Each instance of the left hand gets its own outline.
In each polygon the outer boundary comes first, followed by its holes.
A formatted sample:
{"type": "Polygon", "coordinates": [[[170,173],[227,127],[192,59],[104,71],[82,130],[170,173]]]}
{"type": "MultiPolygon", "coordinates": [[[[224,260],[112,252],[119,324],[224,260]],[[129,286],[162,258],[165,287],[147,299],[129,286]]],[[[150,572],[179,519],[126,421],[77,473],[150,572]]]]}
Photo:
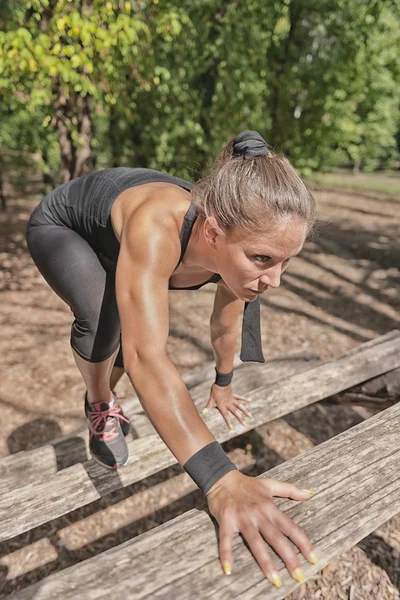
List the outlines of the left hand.
{"type": "Polygon", "coordinates": [[[229,429],[233,429],[231,414],[233,414],[239,421],[242,425],[247,426],[245,421],[244,416],[245,415],[252,419],[252,415],[246,408],[241,401],[251,402],[251,399],[234,393],[233,394],[232,385],[222,387],[217,385],[214,383],[211,388],[210,393],[210,397],[206,406],[201,412],[203,414],[215,406],[219,409],[227,424],[229,429]]]}

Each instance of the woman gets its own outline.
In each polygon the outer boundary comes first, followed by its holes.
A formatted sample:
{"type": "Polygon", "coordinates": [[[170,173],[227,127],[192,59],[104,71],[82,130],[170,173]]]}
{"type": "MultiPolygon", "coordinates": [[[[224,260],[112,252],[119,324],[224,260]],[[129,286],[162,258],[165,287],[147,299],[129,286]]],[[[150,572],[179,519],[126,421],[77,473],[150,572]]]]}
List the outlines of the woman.
{"type": "Polygon", "coordinates": [[[305,501],[311,493],[288,483],[249,477],[237,470],[201,419],[178,372],[166,353],[168,330],[168,289],[197,289],[209,281],[218,284],[210,325],[217,375],[207,407],[216,404],[229,425],[232,413],[241,421],[248,412],[231,386],[238,318],[244,306],[241,360],[263,361],[259,325],[259,297],[269,286],[277,287],[291,257],[300,251],[314,218],[314,199],[288,161],[271,153],[260,134],[250,131],[241,133],[224,148],[207,177],[195,184],[153,170],[121,168],[109,169],[69,181],[44,198],[31,215],[27,232],[28,247],[36,264],[51,287],[71,308],[75,317],[71,331],[72,353],[86,385],[85,411],[90,433],[90,448],[93,458],[109,469],[126,464],[128,453],[125,437],[130,426],[112,391],[125,369],[149,419],[172,453],[206,495],[210,510],[220,525],[219,551],[225,574],[232,568],[232,533],[242,532],[265,575],[278,587],[281,581],[262,537],[270,543],[297,581],[303,580],[300,564],[287,538],[292,540],[310,562],[317,562],[312,546],[303,531],[273,504],[273,495],[305,501]]]}

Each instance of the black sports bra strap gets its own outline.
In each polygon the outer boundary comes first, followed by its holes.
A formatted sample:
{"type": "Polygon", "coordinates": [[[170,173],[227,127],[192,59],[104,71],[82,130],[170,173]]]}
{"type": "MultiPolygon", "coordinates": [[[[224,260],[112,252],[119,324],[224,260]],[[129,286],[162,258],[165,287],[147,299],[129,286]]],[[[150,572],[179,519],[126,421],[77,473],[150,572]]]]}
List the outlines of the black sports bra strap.
{"type": "MultiPolygon", "coordinates": [[[[252,361],[253,362],[266,362],[263,355],[260,326],[260,297],[252,302],[246,302],[243,313],[242,332],[242,341],[240,358],[242,362],[252,361]]],[[[184,217],[180,233],[181,249],[181,253],[179,261],[175,268],[176,269],[181,262],[187,247],[194,224],[198,215],[197,214],[196,206],[191,202],[187,212],[184,217]]],[[[181,289],[197,289],[210,282],[215,283],[221,279],[220,275],[216,273],[208,281],[203,284],[189,288],[180,288],[181,289]]]]}
{"type": "Polygon", "coordinates": [[[191,202],[189,207],[184,217],[180,233],[181,251],[180,257],[178,262],[174,270],[178,267],[182,260],[188,244],[193,227],[198,215],[197,214],[196,206],[191,202]]]}

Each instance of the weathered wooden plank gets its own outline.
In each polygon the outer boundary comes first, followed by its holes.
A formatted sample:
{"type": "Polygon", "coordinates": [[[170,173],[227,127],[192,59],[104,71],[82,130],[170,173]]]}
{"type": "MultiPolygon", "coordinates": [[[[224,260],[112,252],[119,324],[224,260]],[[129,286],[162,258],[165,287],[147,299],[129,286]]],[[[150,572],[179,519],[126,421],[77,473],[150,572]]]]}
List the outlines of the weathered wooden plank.
{"type": "MultiPolygon", "coordinates": [[[[117,489],[138,481],[175,463],[175,459],[159,436],[156,434],[129,444],[131,458],[128,466],[115,473],[106,470],[93,461],[79,463],[56,473],[52,476],[36,480],[22,487],[17,491],[13,489],[0,495],[0,537],[3,541],[77,508],[85,505],[117,489]],[[86,482],[80,491],[79,481],[86,482]]],[[[245,393],[249,385],[256,387],[261,383],[273,383],[298,371],[318,362],[318,358],[311,354],[298,354],[282,359],[277,359],[263,365],[245,364],[235,373],[235,389],[240,393],[245,393]]],[[[211,384],[211,380],[191,389],[191,396],[199,409],[205,404],[205,395],[211,384]],[[201,387],[201,392],[197,393],[197,387],[201,387]]],[[[214,420],[220,417],[215,410],[214,420]]]]}
{"type": "MultiPolygon", "coordinates": [[[[71,434],[54,440],[49,444],[33,450],[16,453],[0,460],[0,495],[9,491],[50,477],[61,470],[77,463],[83,463],[90,460],[88,433],[87,426],[71,434]]],[[[262,365],[248,364],[242,365],[237,357],[234,364],[238,367],[235,374],[235,389],[238,393],[247,391],[249,386],[256,387],[268,383],[273,383],[281,377],[286,376],[315,363],[318,359],[314,353],[299,352],[280,359],[269,361],[262,365]]],[[[122,403],[125,412],[130,418],[135,431],[137,435],[134,439],[156,434],[139,401],[135,396],[122,403]]],[[[200,368],[199,372],[183,376],[183,380],[190,391],[200,384],[210,387],[215,379],[215,364],[200,368]]],[[[201,410],[204,399],[203,393],[196,398],[197,407],[201,410]]]]}
{"type": "Polygon", "coordinates": [[[282,381],[273,386],[267,394],[263,387],[251,391],[252,403],[252,413],[256,413],[264,408],[268,403],[270,420],[280,417],[318,401],[345,390],[383,372],[387,372],[397,368],[400,364],[400,332],[395,330],[357,347],[337,359],[332,359],[306,371],[293,376],[286,381],[282,381]]]}
{"type": "MultiPolygon", "coordinates": [[[[15,492],[11,491],[0,496],[0,541],[13,537],[89,503],[115,490],[141,480],[176,463],[176,459],[157,434],[129,442],[130,460],[125,468],[111,473],[92,461],[75,465],[56,474],[50,479],[29,484],[15,492]],[[82,480],[82,490],[75,484],[82,480]],[[70,490],[69,476],[74,483],[70,490]]],[[[204,420],[216,439],[222,442],[269,421],[273,420],[365,380],[365,365],[368,365],[369,377],[400,366],[400,332],[391,332],[375,340],[375,344],[370,341],[339,358],[322,364],[290,377],[283,383],[279,382],[269,387],[265,385],[254,390],[250,386],[243,390],[240,386],[249,386],[244,370],[238,370],[235,387],[245,393],[250,392],[253,399],[252,408],[253,417],[247,427],[238,424],[235,431],[228,429],[219,411],[212,411],[203,416],[204,420]]],[[[192,397],[197,405],[200,399],[203,405],[209,390],[208,383],[194,387],[192,397]]],[[[293,370],[298,361],[293,361],[293,370]]]]}
{"type": "Polygon", "coordinates": [[[394,405],[398,401],[393,397],[378,397],[370,396],[360,393],[349,392],[342,394],[336,394],[329,399],[341,405],[359,406],[374,409],[382,410],[394,405]]]}
{"type": "MultiPolygon", "coordinates": [[[[12,596],[17,600],[74,600],[79,597],[89,600],[99,600],[120,595],[136,600],[211,598],[218,600],[237,598],[244,600],[280,600],[298,586],[276,555],[272,552],[283,582],[282,588],[274,588],[266,579],[239,535],[233,539],[234,566],[232,576],[223,576],[219,563],[216,531],[206,506],[203,505],[129,541],[54,575],[12,596]]],[[[313,542],[320,561],[315,567],[299,556],[306,578],[312,575],[400,511],[400,473],[398,467],[400,456],[400,403],[309,451],[267,472],[261,476],[293,482],[300,486],[315,489],[316,493],[306,503],[277,499],[277,504],[304,529],[313,542]]]]}
{"type": "Polygon", "coordinates": [[[380,392],[390,396],[400,396],[400,369],[396,369],[380,376],[372,379],[366,382],[362,386],[362,392],[368,395],[370,394],[373,395],[380,392]]]}

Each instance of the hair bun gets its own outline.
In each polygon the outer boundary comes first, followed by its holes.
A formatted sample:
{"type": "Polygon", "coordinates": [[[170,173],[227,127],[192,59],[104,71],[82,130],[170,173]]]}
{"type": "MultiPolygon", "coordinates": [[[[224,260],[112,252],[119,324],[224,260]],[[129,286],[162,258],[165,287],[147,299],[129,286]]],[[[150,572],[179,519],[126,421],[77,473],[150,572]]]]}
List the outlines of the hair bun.
{"type": "Polygon", "coordinates": [[[237,135],[234,141],[233,148],[233,156],[239,156],[247,157],[251,158],[270,154],[265,139],[256,131],[244,131],[237,135]]]}

